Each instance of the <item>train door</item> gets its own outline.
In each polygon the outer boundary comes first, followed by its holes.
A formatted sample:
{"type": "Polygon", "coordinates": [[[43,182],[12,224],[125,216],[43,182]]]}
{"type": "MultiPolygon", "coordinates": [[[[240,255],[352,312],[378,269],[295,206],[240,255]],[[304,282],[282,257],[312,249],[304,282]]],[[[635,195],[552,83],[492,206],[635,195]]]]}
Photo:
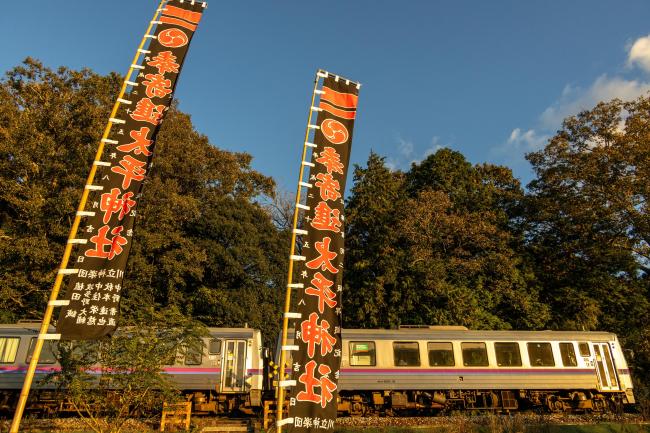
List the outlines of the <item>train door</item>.
{"type": "Polygon", "coordinates": [[[245,391],[246,366],[246,340],[225,340],[224,344],[222,366],[221,388],[222,392],[241,392],[245,391]]]}
{"type": "Polygon", "coordinates": [[[613,361],[608,343],[592,343],[592,346],[594,353],[597,375],[599,380],[600,388],[605,391],[620,390],[616,370],[613,361]]]}

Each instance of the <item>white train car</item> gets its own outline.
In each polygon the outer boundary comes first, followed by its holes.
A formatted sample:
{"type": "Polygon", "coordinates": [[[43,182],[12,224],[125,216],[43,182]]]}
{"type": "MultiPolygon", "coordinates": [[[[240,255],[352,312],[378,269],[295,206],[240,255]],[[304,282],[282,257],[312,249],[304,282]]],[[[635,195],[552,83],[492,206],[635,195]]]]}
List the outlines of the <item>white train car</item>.
{"type": "Polygon", "coordinates": [[[418,411],[449,409],[467,409],[516,410],[522,408],[543,408],[549,411],[598,412],[623,409],[624,404],[634,404],[632,380],[622,349],[615,334],[602,332],[548,331],[470,331],[463,327],[403,327],[397,330],[344,329],[339,382],[339,411],[355,415],[375,412],[418,411]]]}
{"type": "MultiPolygon", "coordinates": [[[[194,412],[230,413],[236,410],[251,413],[261,408],[264,383],[262,336],[260,330],[249,328],[208,328],[209,336],[203,339],[204,346],[201,352],[188,352],[184,355],[178,354],[172,363],[163,367],[163,372],[170,375],[178,388],[192,401],[194,412]]],[[[0,410],[13,410],[23,383],[40,325],[36,323],[0,324],[0,410]]],[[[43,379],[49,374],[60,370],[56,355],[56,343],[48,339],[44,345],[37,368],[27,410],[54,410],[61,402],[53,384],[44,384],[43,379]]]]}

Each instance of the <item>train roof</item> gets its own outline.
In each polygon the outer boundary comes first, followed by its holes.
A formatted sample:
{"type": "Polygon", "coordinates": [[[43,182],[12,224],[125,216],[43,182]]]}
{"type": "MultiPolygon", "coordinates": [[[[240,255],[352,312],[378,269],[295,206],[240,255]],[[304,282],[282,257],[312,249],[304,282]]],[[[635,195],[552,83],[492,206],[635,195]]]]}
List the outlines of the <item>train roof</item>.
{"type": "MultiPolygon", "coordinates": [[[[0,331],[5,335],[36,335],[39,333],[41,324],[33,322],[26,322],[28,323],[6,324],[0,324],[0,331]]],[[[49,327],[49,332],[53,333],[55,329],[53,325],[49,327]]]]}
{"type": "MultiPolygon", "coordinates": [[[[6,336],[37,335],[40,329],[40,322],[23,322],[25,323],[9,324],[0,324],[0,332],[6,336]]],[[[208,331],[211,336],[217,338],[253,338],[259,330],[252,328],[225,328],[207,327],[208,331]]],[[[49,333],[55,333],[55,327],[53,326],[49,326],[49,333]]]]}
{"type": "Polygon", "coordinates": [[[255,333],[259,333],[260,331],[256,329],[252,328],[220,328],[208,327],[209,334],[213,337],[220,338],[250,338],[254,337],[255,333]]]}
{"type": "Polygon", "coordinates": [[[504,330],[500,331],[488,330],[470,330],[454,328],[449,329],[423,328],[389,329],[347,329],[343,328],[341,333],[344,339],[397,340],[403,339],[414,340],[489,340],[539,340],[550,341],[571,340],[575,341],[614,340],[616,335],[608,332],[590,331],[556,331],[552,330],[534,331],[522,331],[504,330]]]}

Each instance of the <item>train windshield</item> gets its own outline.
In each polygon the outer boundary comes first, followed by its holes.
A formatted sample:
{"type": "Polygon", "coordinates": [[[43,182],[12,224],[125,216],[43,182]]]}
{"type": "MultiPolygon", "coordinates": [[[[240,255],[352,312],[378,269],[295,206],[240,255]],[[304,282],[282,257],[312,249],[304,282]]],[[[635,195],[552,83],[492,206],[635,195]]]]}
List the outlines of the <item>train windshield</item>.
{"type": "MultiPolygon", "coordinates": [[[[51,364],[57,362],[56,355],[57,351],[55,342],[51,341],[44,341],[41,353],[37,363],[42,364],[51,364]]],[[[34,347],[37,339],[35,337],[31,339],[28,351],[25,362],[28,363],[31,361],[34,350],[34,347]]]]}

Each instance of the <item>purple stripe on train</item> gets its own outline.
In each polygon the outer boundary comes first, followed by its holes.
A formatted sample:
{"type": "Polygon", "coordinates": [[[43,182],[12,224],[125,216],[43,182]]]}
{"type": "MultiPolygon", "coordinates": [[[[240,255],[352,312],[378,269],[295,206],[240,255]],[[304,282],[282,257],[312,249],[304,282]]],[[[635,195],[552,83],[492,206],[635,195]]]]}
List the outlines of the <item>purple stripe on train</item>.
{"type": "Polygon", "coordinates": [[[341,369],[341,375],[374,375],[378,374],[391,375],[483,375],[490,374],[515,375],[524,374],[528,375],[533,374],[595,374],[595,369],[548,369],[544,368],[536,369],[521,368],[497,369],[473,369],[469,368],[457,369],[367,369],[358,369],[341,369]]]}
{"type": "MultiPolygon", "coordinates": [[[[221,374],[221,368],[207,368],[197,367],[193,368],[177,367],[166,367],[162,370],[169,374],[221,374]]],[[[28,366],[2,366],[0,369],[0,374],[5,373],[23,373],[27,371],[28,366]]],[[[50,367],[37,367],[36,373],[45,374],[60,371],[62,367],[55,366],[50,367]]],[[[247,375],[258,375],[263,373],[263,369],[247,369],[247,375]]],[[[99,369],[91,369],[89,372],[98,374],[102,371],[99,369]]]]}

